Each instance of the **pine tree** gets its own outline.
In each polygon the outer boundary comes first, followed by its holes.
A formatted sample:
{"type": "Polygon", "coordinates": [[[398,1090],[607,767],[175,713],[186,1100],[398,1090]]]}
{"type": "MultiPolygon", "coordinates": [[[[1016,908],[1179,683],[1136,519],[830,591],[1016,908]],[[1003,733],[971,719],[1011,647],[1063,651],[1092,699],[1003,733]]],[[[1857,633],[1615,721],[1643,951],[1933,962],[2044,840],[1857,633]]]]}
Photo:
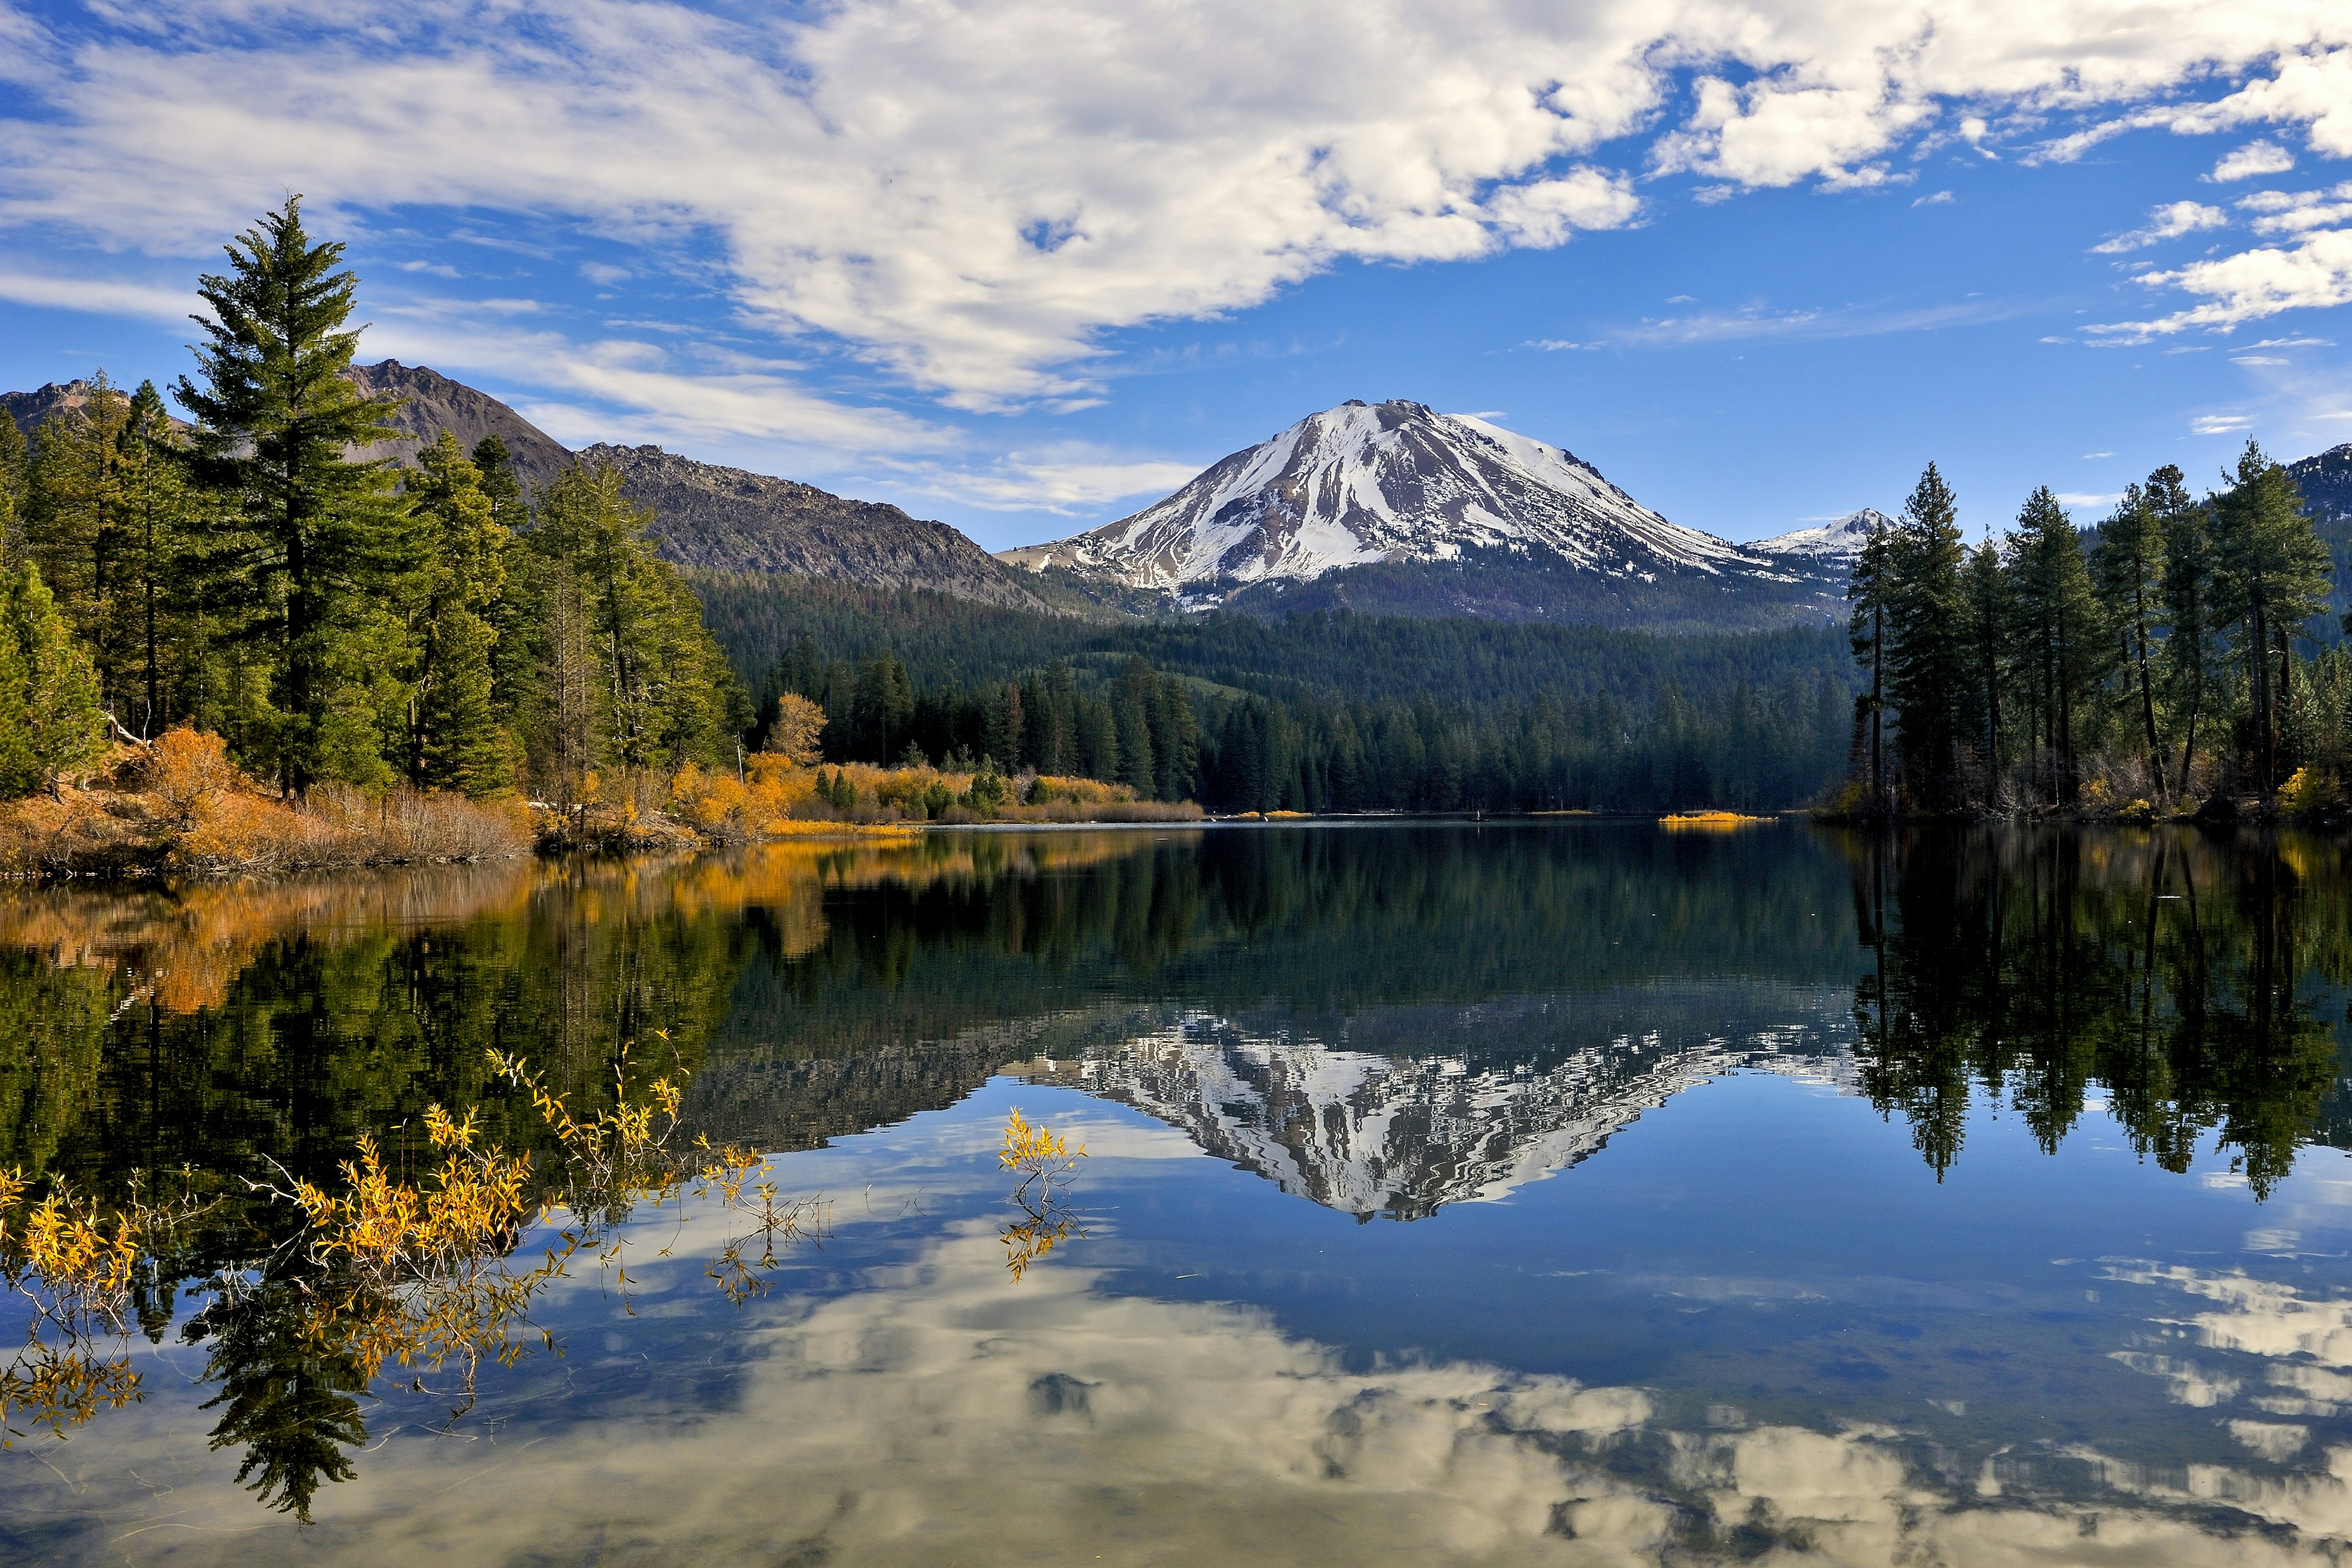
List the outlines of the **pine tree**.
{"type": "Polygon", "coordinates": [[[1988,540],[1970,554],[1965,580],[1967,607],[1966,634],[1970,672],[1970,694],[1978,721],[1971,738],[1981,747],[1985,784],[1984,807],[1989,811],[1999,809],[2002,753],[2002,695],[2005,665],[2015,616],[2010,577],[1996,547],[1988,540]]]}
{"type": "MultiPolygon", "coordinates": [[[[1153,750],[1158,767],[1156,795],[1161,800],[1179,801],[1191,798],[1198,784],[1200,725],[1190,699],[1181,682],[1172,675],[1162,678],[1151,710],[1153,750]]],[[[1335,745],[1335,767],[1345,769],[1351,758],[1353,733],[1352,725],[1346,727],[1343,744],[1335,745]]],[[[1344,725],[1347,715],[1338,716],[1344,725]]]]}
{"type": "MultiPolygon", "coordinates": [[[[614,768],[625,777],[688,762],[732,766],[734,736],[749,722],[748,702],[701,620],[701,605],[672,568],[658,559],[646,531],[651,517],[626,500],[615,470],[573,466],[551,482],[524,542],[526,565],[521,617],[530,628],[530,732],[533,774],[558,794],[576,788],[589,769],[614,768]]],[[[901,666],[898,678],[909,710],[913,700],[901,666]]]]}
{"type": "MultiPolygon", "coordinates": [[[[500,724],[520,734],[531,695],[528,689],[533,668],[531,629],[522,622],[531,601],[519,581],[499,595],[486,613],[495,636],[491,647],[493,703],[500,724]]],[[[531,525],[531,510],[516,475],[508,447],[495,432],[478,439],[469,455],[494,517],[510,540],[520,538],[531,525]]]]}
{"type": "Polygon", "coordinates": [[[151,739],[186,710],[188,671],[202,661],[205,638],[200,612],[187,601],[185,541],[203,499],[188,482],[182,448],[160,395],[152,382],[143,382],[131,399],[129,422],[124,434],[127,516],[119,600],[128,622],[131,679],[116,715],[127,724],[135,717],[139,734],[151,739]]]}
{"type": "Polygon", "coordinates": [[[12,569],[23,551],[23,531],[30,483],[28,443],[13,417],[0,413],[0,570],[12,569]]]}
{"type": "Polygon", "coordinates": [[[96,674],[32,563],[25,561],[0,580],[0,795],[16,796],[48,787],[61,772],[92,762],[103,752],[107,733],[96,674]]]}
{"type": "Polygon", "coordinates": [[[1886,808],[1884,758],[1884,723],[1887,645],[1886,624],[1895,582],[1893,541],[1889,531],[1874,517],[1852,571],[1846,595],[1853,606],[1849,620],[1849,637],[1854,657],[1867,671],[1867,687],[1856,699],[1857,729],[1865,731],[1872,810],[1882,814],[1886,808]]]}
{"type": "Polygon", "coordinates": [[[2014,542],[2016,595],[2026,692],[2053,804],[2073,804],[2079,787],[2078,726],[2085,689],[2094,683],[2105,637],[2077,531],[2063,507],[2046,487],[2037,487],[2021,510],[2014,542]]]}
{"type": "Polygon", "coordinates": [[[409,769],[413,781],[428,787],[458,790],[478,800],[502,793],[511,786],[511,761],[507,734],[499,723],[493,699],[492,652],[498,635],[488,617],[505,589],[507,535],[480,484],[478,472],[446,430],[417,455],[418,468],[404,488],[412,517],[418,525],[421,566],[415,591],[415,668],[409,769]]]}
{"type": "Polygon", "coordinates": [[[1921,804],[1937,810],[1959,806],[1965,795],[1958,763],[1960,720],[1971,676],[1965,629],[1969,616],[1963,575],[1967,556],[1958,522],[1956,499],[1931,462],[1906,501],[1899,527],[1890,540],[1891,584],[1886,594],[1886,691],[1897,712],[1897,741],[1906,775],[1921,804]]]}
{"type": "Polygon", "coordinates": [[[2144,743],[2151,788],[2161,792],[2167,778],[2158,731],[2156,695],[2158,657],[2154,636],[2159,625],[2165,572],[2164,521],[2147,490],[2134,483],[2102,528],[2094,563],[2094,585],[2106,619],[2118,634],[2118,667],[2125,677],[2125,698],[2144,743]]]}
{"type": "Polygon", "coordinates": [[[358,280],[340,267],[341,245],[312,242],[301,225],[299,195],[227,245],[230,272],[201,278],[198,290],[212,314],[195,319],[205,341],[196,350],[203,387],[183,376],[173,395],[198,420],[190,446],[196,473],[226,499],[225,528],[208,553],[209,594],[239,616],[239,633],[268,645],[277,666],[279,721],[274,759],[283,787],[297,795],[329,772],[363,779],[383,767],[367,733],[368,709],[381,707],[382,659],[368,639],[379,628],[364,612],[386,582],[399,531],[384,464],[345,455],[397,434],[386,424],[390,402],[362,397],[344,378],[357,343],[357,331],[345,331],[358,280]]]}
{"type": "Polygon", "coordinates": [[[25,544],[59,612],[89,654],[100,679],[102,702],[120,701],[124,651],[117,574],[129,544],[131,507],[126,457],[131,416],[131,401],[100,369],[83,403],[52,416],[38,430],[32,466],[32,491],[25,544]]]}
{"type": "Polygon", "coordinates": [[[1131,786],[1142,798],[1153,798],[1158,789],[1158,764],[1152,743],[1151,706],[1157,695],[1157,684],[1150,666],[1139,655],[1130,656],[1114,684],[1110,700],[1118,756],[1117,781],[1131,786]]]}
{"type": "Polygon", "coordinates": [[[2277,746],[2278,708],[2284,696],[2292,637],[2302,632],[2326,604],[2330,564],[2325,545],[2316,538],[2292,477],[2249,438],[2230,488],[2210,501],[2215,620],[2233,626],[2233,647],[2250,695],[2255,742],[2254,766],[2259,789],[2267,801],[2282,778],[2277,746]]]}
{"type": "Polygon", "coordinates": [[[2217,680],[2220,629],[2213,619],[2214,567],[2208,508],[2189,499],[2180,469],[2168,464],[2153,472],[2143,493],[2160,521],[2165,563],[2161,589],[2162,613],[2168,630],[2162,651],[2163,679],[2172,726],[2180,738],[2181,756],[2175,794],[2185,797],[2190,790],[2199,731],[2210,705],[2217,680]]]}

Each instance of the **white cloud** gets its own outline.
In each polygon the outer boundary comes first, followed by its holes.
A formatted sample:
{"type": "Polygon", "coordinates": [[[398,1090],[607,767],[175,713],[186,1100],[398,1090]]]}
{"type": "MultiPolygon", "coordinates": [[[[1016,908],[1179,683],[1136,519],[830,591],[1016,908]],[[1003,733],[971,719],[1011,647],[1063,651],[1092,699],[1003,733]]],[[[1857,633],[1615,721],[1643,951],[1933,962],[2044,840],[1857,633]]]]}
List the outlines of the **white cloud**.
{"type": "Polygon", "coordinates": [[[1735,310],[1698,312],[1651,320],[1607,332],[1608,342],[1648,347],[1768,339],[1807,341],[1883,335],[2004,319],[2019,310],[2012,302],[1979,300],[1900,310],[1866,307],[1773,309],[1758,306],[1735,310]]]}
{"type": "Polygon", "coordinates": [[[1543,339],[1528,341],[1519,346],[1547,352],[1572,351],[1594,348],[1598,345],[1565,340],[1543,339]]]}
{"type": "Polygon", "coordinates": [[[2094,508],[2108,506],[2121,499],[2120,492],[2057,492],[2055,499],[2068,507],[2094,508]]]}
{"type": "Polygon", "coordinates": [[[2095,253],[2122,253],[2202,230],[2223,226],[2228,223],[2227,215],[2219,208],[2184,200],[2151,208],[2147,226],[2114,237],[2092,248],[2095,253]]]}
{"type": "Polygon", "coordinates": [[[2291,362],[2280,357],[2256,354],[2232,355],[2231,363],[2242,365],[2256,366],[2274,366],[2286,364],[2291,362]]]}
{"type": "Polygon", "coordinates": [[[2294,249],[2265,247],[2198,262],[2173,271],[2149,273],[2137,280],[2153,287],[2169,287],[2204,299],[2204,303],[2151,321],[2105,324],[2090,330],[2121,341],[2137,342],[2196,328],[2223,329],[2297,308],[2325,308],[2352,302],[2352,230],[2326,230],[2309,234],[2294,249]]]}
{"type": "Polygon", "coordinates": [[[2294,155],[2273,142],[2259,141],[2242,147],[2223,156],[2210,174],[2201,177],[2210,182],[2221,183],[2285,172],[2294,166],[2294,155]]]}
{"type": "Polygon", "coordinates": [[[1013,451],[986,469],[929,468],[910,482],[925,492],[990,510],[1041,510],[1067,515],[1131,497],[1161,495],[1181,487],[1198,475],[1204,464],[1128,459],[1091,452],[1073,450],[1046,452],[1013,451]]]}
{"type": "Polygon", "coordinates": [[[133,317],[184,323],[203,303],[194,294],[143,285],[83,278],[66,278],[0,269],[0,299],[24,304],[108,315],[133,317]]]}
{"type": "Polygon", "coordinates": [[[2198,416],[2191,422],[2194,434],[2210,436],[2239,433],[2251,428],[2252,421],[2249,416],[2231,415],[2209,415],[2198,416]]]}
{"type": "Polygon", "coordinates": [[[1949,205],[1956,201],[1955,194],[1949,190],[1940,190],[1930,195],[1915,199],[1911,205],[1915,207],[1941,205],[1949,205]]]}
{"type": "Polygon", "coordinates": [[[992,408],[1093,395],[1105,331],[1242,309],[1345,258],[1405,262],[1469,258],[1641,221],[1628,167],[1692,174],[1714,194],[1810,182],[1835,191],[1900,184],[1890,159],[1951,121],[1969,145],[2051,115],[2112,112],[2080,145],[2141,123],[2202,133],[2247,125],[2299,126],[2323,155],[2352,154],[2352,21],[2338,0],[2228,6],[2179,0],[1822,6],[1809,0],[1592,0],[1571,8],[1490,0],[1433,7],[1401,0],[1192,0],[1074,12],[1064,0],[852,0],[776,17],[653,0],[351,0],[321,33],[315,8],[201,0],[62,43],[20,10],[0,4],[0,77],[24,85],[0,128],[0,226],[193,257],[291,186],[332,217],[387,208],[527,213],[590,227],[609,246],[698,248],[744,312],[779,333],[820,332],[958,407],[992,408]],[[2215,77],[2242,84],[2212,102],[2139,104],[2215,77]]]}
{"type": "Polygon", "coordinates": [[[2239,201],[2240,208],[2260,214],[2251,225],[2255,233],[2268,237],[2338,226],[2352,218],[2352,181],[2326,191],[2288,192],[2270,191],[2255,193],[2239,201]]]}

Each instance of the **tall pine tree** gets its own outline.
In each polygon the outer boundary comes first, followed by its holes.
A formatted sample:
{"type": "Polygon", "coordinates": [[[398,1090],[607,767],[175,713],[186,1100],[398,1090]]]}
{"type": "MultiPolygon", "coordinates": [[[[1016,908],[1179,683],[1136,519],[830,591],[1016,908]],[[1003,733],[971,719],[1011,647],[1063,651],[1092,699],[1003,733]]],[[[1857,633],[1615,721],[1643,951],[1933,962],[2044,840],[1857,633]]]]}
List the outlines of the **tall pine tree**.
{"type": "Polygon", "coordinates": [[[2145,488],[2129,485],[2118,506],[2102,527],[2094,560],[2094,585],[2107,621],[2119,638],[2116,653],[2126,719],[2143,742],[2151,789],[2161,793],[2167,779],[2158,727],[2157,697],[2159,656],[2155,636],[2161,624],[2165,569],[2165,531],[2161,513],[2145,488]]]}
{"type": "Polygon", "coordinates": [[[507,533],[480,482],[479,473],[446,430],[417,455],[418,468],[404,489],[420,533],[421,569],[414,603],[416,616],[411,777],[424,786],[458,790],[477,799],[504,793],[512,784],[512,756],[494,704],[492,653],[498,636],[489,617],[504,589],[507,533]]]}
{"type": "Polygon", "coordinates": [[[1954,496],[1932,462],[1907,500],[1891,547],[1895,580],[1889,598],[1888,689],[1897,714],[1897,739],[1908,788],[1916,803],[1937,811],[1953,809],[1964,803],[1965,788],[1959,765],[1960,725],[1971,674],[1966,633],[1968,608],[1963,575],[1966,560],[1954,496]]]}
{"type": "Polygon", "coordinates": [[[373,639],[386,584],[404,563],[396,557],[402,532],[384,464],[347,455],[397,434],[386,424],[392,403],[362,396],[345,378],[358,338],[347,326],[358,280],[341,267],[341,245],[313,242],[303,226],[298,195],[226,247],[231,270],[202,277],[198,289],[211,314],[195,318],[205,341],[196,348],[201,385],[183,376],[173,395],[198,421],[189,445],[196,474],[224,497],[223,517],[206,555],[208,595],[236,617],[236,632],[268,647],[275,666],[277,731],[270,750],[283,788],[299,795],[319,777],[342,776],[371,783],[383,768],[371,728],[382,705],[383,650],[373,639]]]}
{"type": "Polygon", "coordinates": [[[2267,801],[2282,777],[2278,750],[2278,728],[2294,637],[2303,632],[2326,604],[2331,563],[2314,531],[2292,477],[2250,439],[2237,464],[2232,485],[2210,501],[2216,619],[2233,627],[2233,648],[2249,693],[2253,727],[2256,786],[2267,801]]]}

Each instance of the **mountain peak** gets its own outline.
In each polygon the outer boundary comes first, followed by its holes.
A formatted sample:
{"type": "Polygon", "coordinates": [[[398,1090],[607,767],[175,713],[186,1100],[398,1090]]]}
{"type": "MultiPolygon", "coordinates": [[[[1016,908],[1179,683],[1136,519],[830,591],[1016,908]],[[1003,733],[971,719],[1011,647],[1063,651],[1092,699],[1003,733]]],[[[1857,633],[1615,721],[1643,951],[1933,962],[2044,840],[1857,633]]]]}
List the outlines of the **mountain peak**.
{"type": "Polygon", "coordinates": [[[1766,561],[1712,535],[1673,524],[1636,501],[1575,455],[1468,415],[1444,415],[1421,403],[1394,398],[1374,405],[1353,399],[1307,416],[1265,441],[1223,458],[1178,491],[1138,513],[1074,538],[1006,552],[1000,558],[1034,571],[1063,568],[1129,587],[1163,590],[1198,598],[1265,582],[1310,581],[1331,572],[1378,563],[1460,562],[1472,555],[1515,555],[1613,577],[1648,579],[1662,574],[1713,575],[1765,570],[1766,561]]]}
{"type": "Polygon", "coordinates": [[[1892,528],[1896,526],[1895,520],[1869,507],[1753,543],[1748,548],[1759,553],[1797,557],[1821,564],[1850,569],[1874,527],[1892,528]]]}

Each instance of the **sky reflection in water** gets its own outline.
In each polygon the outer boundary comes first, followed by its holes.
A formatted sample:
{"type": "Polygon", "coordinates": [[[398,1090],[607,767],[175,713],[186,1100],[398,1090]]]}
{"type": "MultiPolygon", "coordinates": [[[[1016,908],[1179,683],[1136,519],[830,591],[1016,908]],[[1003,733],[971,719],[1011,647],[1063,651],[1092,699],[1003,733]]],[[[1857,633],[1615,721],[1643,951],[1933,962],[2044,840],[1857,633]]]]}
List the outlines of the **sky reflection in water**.
{"type": "Polygon", "coordinates": [[[266,1220],[217,1226],[157,1342],[138,1352],[144,1402],[0,1456],[0,1544],[13,1562],[338,1562],[427,1551],[478,1563],[1528,1563],[1734,1559],[2215,1562],[2294,1561],[2352,1535],[2352,1172],[2334,1147],[2344,894],[2329,856],[2189,839],[1869,847],[1791,827],[1695,847],[1639,828],[1119,835],[885,865],[870,858],[614,881],[598,869],[454,900],[446,885],[376,890],[368,918],[248,921],[240,957],[194,1005],[165,1007],[154,910],[17,910],[44,937],[19,988],[89,986],[99,1028],[81,1058],[58,1011],[14,1072],[16,1153],[102,1184],[126,1140],[192,1149],[226,1173],[266,1141],[257,1106],[305,1095],[331,1126],[392,1128],[418,1097],[457,1099],[470,1030],[537,1031],[541,1058],[562,1061],[569,1023],[629,1016],[677,1032],[707,1124],[777,1147],[776,1181],[832,1200],[831,1236],[788,1251],[765,1296],[730,1306],[702,1272],[729,1223],[710,1209],[645,1222],[628,1302],[592,1269],[552,1289],[537,1315],[562,1349],[491,1373],[464,1420],[385,1380],[355,1405],[367,1430],[302,1527],[239,1488],[240,1443],[214,1447],[216,1344],[184,1342],[197,1274],[249,1257],[266,1220]],[[996,1142],[1013,1106],[1088,1143],[1075,1197],[1085,1231],[1013,1281],[996,1142]],[[169,1131],[146,1124],[134,1092],[204,1065],[169,1131]],[[271,1068],[254,1047],[297,1037],[309,1057],[271,1068]]]}

